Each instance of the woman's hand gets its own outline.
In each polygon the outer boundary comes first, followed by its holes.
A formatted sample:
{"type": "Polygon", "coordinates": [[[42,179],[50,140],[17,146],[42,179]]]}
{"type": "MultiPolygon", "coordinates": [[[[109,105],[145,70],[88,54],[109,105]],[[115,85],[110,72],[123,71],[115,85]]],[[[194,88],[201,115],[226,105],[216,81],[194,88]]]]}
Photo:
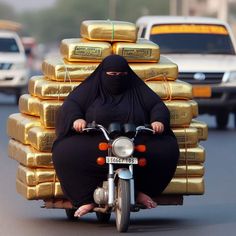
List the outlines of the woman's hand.
{"type": "Polygon", "coordinates": [[[155,133],[162,133],[164,131],[164,127],[163,123],[156,121],[152,123],[151,122],[151,126],[155,133]]]}
{"type": "Polygon", "coordinates": [[[73,122],[73,126],[74,130],[78,132],[82,132],[83,130],[86,126],[86,121],[82,119],[78,119],[73,122]]]}

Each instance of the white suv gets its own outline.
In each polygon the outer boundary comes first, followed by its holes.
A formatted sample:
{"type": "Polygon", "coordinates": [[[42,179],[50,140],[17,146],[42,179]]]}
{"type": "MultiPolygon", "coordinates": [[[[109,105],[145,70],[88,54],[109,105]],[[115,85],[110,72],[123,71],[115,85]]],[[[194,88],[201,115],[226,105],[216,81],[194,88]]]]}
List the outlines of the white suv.
{"type": "MultiPolygon", "coordinates": [[[[218,128],[226,128],[228,122],[229,112],[236,114],[236,46],[234,38],[230,28],[228,24],[222,21],[213,18],[199,17],[183,17],[161,16],[145,16],[137,19],[137,25],[139,29],[138,35],[157,43],[160,47],[161,54],[165,55],[175,62],[179,68],[179,79],[193,84],[193,93],[199,105],[199,110],[201,114],[206,113],[215,115],[218,128]]],[[[235,127],[236,125],[236,117],[235,119],[235,127]]]]}
{"type": "Polygon", "coordinates": [[[16,102],[17,102],[24,89],[27,88],[29,72],[27,65],[27,61],[24,49],[21,41],[17,33],[10,31],[0,31],[0,92],[15,94],[16,98],[16,102]]]}

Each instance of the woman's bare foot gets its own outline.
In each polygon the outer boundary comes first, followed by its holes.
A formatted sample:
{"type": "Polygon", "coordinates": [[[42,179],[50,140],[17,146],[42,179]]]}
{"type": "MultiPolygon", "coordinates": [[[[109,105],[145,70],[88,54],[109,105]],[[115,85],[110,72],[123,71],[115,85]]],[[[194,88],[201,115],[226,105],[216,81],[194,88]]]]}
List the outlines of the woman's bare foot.
{"type": "Polygon", "coordinates": [[[95,204],[93,203],[89,204],[87,204],[83,205],[77,209],[75,213],[74,214],[75,217],[80,217],[86,214],[92,210],[95,206],[95,204]]]}
{"type": "Polygon", "coordinates": [[[147,195],[141,192],[140,191],[137,195],[136,202],[145,206],[149,209],[154,208],[157,206],[156,202],[155,202],[147,195]]]}

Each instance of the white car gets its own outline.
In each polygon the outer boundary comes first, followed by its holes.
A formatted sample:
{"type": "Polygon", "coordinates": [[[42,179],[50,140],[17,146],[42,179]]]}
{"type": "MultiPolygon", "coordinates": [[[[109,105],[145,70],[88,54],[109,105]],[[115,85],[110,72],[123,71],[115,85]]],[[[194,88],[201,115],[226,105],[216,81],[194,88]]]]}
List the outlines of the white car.
{"type": "MultiPolygon", "coordinates": [[[[230,28],[228,24],[217,19],[202,17],[183,17],[161,16],[145,16],[139,18],[136,23],[139,29],[138,36],[149,39],[159,45],[161,54],[166,56],[177,64],[179,68],[179,79],[191,83],[193,86],[194,99],[198,102],[200,114],[207,113],[216,116],[216,121],[218,128],[226,128],[230,111],[236,115],[236,46],[234,38],[230,28]]],[[[236,125],[236,117],[235,119],[235,127],[236,125]]]]}
{"type": "Polygon", "coordinates": [[[4,31],[0,30],[0,92],[15,94],[16,102],[17,102],[24,89],[27,88],[29,74],[29,70],[27,64],[27,60],[24,48],[20,39],[17,33],[12,31],[4,31]]]}

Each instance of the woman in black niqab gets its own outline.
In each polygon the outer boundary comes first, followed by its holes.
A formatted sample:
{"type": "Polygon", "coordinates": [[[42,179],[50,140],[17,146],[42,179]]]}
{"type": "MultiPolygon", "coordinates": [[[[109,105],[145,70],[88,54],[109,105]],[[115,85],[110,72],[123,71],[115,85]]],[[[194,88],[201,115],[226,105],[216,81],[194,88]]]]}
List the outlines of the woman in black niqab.
{"type": "Polygon", "coordinates": [[[142,167],[135,166],[134,172],[135,184],[135,188],[139,194],[136,200],[150,208],[156,205],[151,201],[151,197],[155,197],[163,191],[173,177],[176,167],[179,155],[179,150],[176,139],[170,128],[170,116],[169,111],[158,95],[153,92],[131,69],[126,61],[123,57],[116,55],[112,55],[105,58],[97,68],[88,78],[72,91],[64,102],[59,112],[56,127],[57,138],[53,146],[53,162],[65,196],[71,201],[72,205],[83,210],[77,216],[86,213],[94,207],[93,192],[107,177],[108,170],[106,166],[100,166],[96,164],[96,158],[105,154],[97,149],[98,145],[101,141],[106,141],[101,133],[92,134],[80,132],[87,124],[94,121],[107,127],[111,122],[128,123],[133,123],[136,125],[151,124],[157,134],[151,135],[140,135],[136,140],[136,144],[145,143],[147,147],[146,157],[148,166],[142,167]]]}

